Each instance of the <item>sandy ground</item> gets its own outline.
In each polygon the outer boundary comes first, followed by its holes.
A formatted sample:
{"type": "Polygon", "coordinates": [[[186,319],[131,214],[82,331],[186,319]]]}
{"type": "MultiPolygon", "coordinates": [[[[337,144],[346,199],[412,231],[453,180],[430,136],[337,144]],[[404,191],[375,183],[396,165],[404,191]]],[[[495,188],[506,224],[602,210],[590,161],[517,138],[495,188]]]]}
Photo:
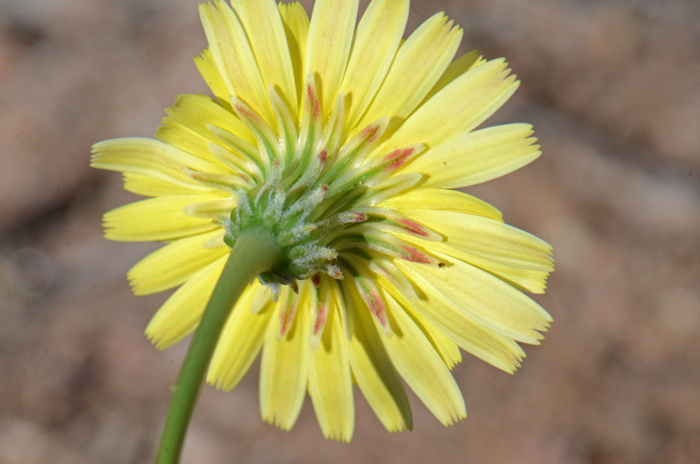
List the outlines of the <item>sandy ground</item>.
{"type": "MultiPolygon", "coordinates": [[[[282,432],[260,420],[257,400],[257,365],[231,394],[205,387],[187,440],[183,464],[239,463],[406,462],[555,464],[700,463],[700,38],[700,3],[694,0],[625,0],[592,2],[581,0],[447,0],[413,3],[409,31],[436,11],[444,10],[466,29],[462,52],[477,48],[489,58],[506,56],[523,83],[519,92],[490,122],[533,122],[545,153],[537,162],[507,177],[468,190],[500,207],[507,221],[553,243],[557,267],[545,296],[536,297],[556,319],[542,347],[526,347],[528,359],[513,377],[468,356],[453,372],[465,396],[469,418],[446,429],[412,396],[415,430],[397,435],[385,432],[359,393],[355,437],[350,445],[323,440],[308,400],[293,432],[282,432]]],[[[101,237],[101,213],[136,199],[121,189],[120,175],[88,169],[90,144],[109,137],[153,135],[165,108],[181,93],[208,93],[191,60],[206,45],[194,0],[0,0],[0,464],[149,463],[168,401],[168,386],[175,377],[187,343],[160,353],[141,335],[146,323],[167,294],[133,297],[124,272],[156,245],[108,242],[101,237]]]]}

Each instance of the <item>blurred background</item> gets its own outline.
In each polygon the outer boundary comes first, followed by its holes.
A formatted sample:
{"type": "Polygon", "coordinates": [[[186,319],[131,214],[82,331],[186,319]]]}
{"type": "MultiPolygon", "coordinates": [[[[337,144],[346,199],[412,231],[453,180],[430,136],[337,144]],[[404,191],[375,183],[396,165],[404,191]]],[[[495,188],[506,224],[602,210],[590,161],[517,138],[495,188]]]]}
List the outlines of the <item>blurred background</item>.
{"type": "MultiPolygon", "coordinates": [[[[557,267],[546,295],[535,297],[556,320],[542,347],[525,347],[529,358],[513,377],[469,356],[453,372],[465,396],[469,418],[445,429],[411,393],[415,430],[399,434],[386,433],[360,394],[356,395],[356,430],[351,445],[323,440],[308,398],[294,431],[285,433],[261,421],[258,409],[258,366],[231,394],[204,387],[186,444],[183,464],[245,463],[406,462],[555,464],[700,463],[700,55],[700,3],[695,0],[537,0],[413,1],[407,33],[442,9],[466,30],[460,54],[477,47],[487,58],[506,57],[523,82],[517,94],[488,124],[526,121],[534,125],[545,155],[515,174],[467,190],[501,208],[507,221],[553,243],[557,267]]],[[[149,463],[169,400],[168,386],[176,377],[187,343],[159,353],[142,335],[146,323],[167,295],[133,297],[125,279],[126,270],[157,245],[109,242],[102,237],[101,214],[137,198],[122,190],[120,175],[88,168],[91,143],[120,136],[151,136],[178,93],[209,93],[191,60],[206,46],[195,0],[0,0],[0,464],[149,463]]]]}

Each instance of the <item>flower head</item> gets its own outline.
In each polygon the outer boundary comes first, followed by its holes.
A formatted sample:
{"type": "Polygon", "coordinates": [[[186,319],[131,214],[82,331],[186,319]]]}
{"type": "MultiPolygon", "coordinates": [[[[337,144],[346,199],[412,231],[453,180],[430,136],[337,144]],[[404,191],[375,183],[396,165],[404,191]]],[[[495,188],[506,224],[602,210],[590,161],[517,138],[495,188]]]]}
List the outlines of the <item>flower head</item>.
{"type": "Polygon", "coordinates": [[[106,238],[130,241],[153,240],[168,243],[133,267],[128,276],[136,294],[148,294],[180,286],[154,316],[145,333],[161,348],[170,346],[194,330],[239,233],[254,225],[270,230],[282,252],[282,260],[248,287],[226,322],[211,363],[207,381],[228,391],[238,383],[262,349],[260,397],[263,418],[287,430],[295,424],[308,388],[324,436],[349,441],[354,427],[353,385],[355,381],[384,426],[391,432],[413,427],[402,378],[442,423],[448,425],[467,416],[462,396],[449,370],[461,360],[460,348],[507,372],[514,372],[525,355],[517,342],[537,344],[552,318],[523,292],[542,293],[553,264],[550,245],[503,222],[500,212],[481,200],[451,189],[475,184],[506,174],[536,159],[540,153],[529,125],[517,124],[474,130],[509,98],[518,86],[503,60],[484,61],[473,51],[453,61],[463,32],[439,12],[402,42],[409,9],[409,0],[373,0],[355,28],[358,0],[317,0],[310,22],[300,3],[275,5],[273,0],[232,0],[232,7],[222,1],[199,6],[209,46],[195,62],[216,98],[199,95],[181,95],[156,133],[157,140],[132,138],[105,141],[94,145],[93,167],[124,172],[125,189],[151,198],[119,208],[105,215],[106,238]]]}

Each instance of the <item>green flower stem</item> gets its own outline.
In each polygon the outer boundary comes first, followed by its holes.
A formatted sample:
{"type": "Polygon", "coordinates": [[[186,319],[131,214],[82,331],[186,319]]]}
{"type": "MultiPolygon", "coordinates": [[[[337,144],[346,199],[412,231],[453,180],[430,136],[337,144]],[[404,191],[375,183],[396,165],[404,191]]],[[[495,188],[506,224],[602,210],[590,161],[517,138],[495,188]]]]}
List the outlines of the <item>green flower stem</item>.
{"type": "Polygon", "coordinates": [[[269,229],[261,226],[254,226],[241,231],[218,280],[190,346],[174,388],[155,463],[160,464],[177,464],[187,429],[203,380],[222,329],[234,305],[245,289],[260,273],[273,269],[280,259],[281,251],[269,229]]]}

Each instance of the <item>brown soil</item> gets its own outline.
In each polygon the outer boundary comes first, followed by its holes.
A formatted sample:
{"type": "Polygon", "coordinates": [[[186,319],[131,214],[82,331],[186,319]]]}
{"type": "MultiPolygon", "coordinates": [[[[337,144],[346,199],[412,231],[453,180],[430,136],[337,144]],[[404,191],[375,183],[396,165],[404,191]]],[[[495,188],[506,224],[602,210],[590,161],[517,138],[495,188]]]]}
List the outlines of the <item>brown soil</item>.
{"type": "MultiPolygon", "coordinates": [[[[470,417],[445,429],[413,395],[414,432],[387,434],[358,393],[356,431],[351,445],[323,440],[308,399],[296,428],[286,433],[260,421],[257,400],[258,367],[230,394],[205,387],[186,443],[183,464],[240,463],[409,462],[555,464],[700,463],[700,74],[700,3],[694,0],[621,0],[601,2],[578,0],[439,0],[413,3],[409,31],[436,11],[444,10],[466,29],[462,53],[476,47],[489,58],[506,56],[523,83],[518,93],[489,123],[531,122],[545,153],[538,161],[512,175],[468,190],[499,207],[508,221],[553,243],[557,267],[545,296],[535,297],[556,319],[542,346],[526,348],[528,359],[513,377],[469,356],[453,372],[464,393],[470,417]]],[[[3,1],[0,10],[0,464],[150,463],[168,399],[168,387],[175,377],[187,343],[158,353],[141,333],[166,294],[135,298],[126,284],[125,271],[156,245],[108,242],[101,236],[101,213],[136,199],[122,190],[120,175],[88,169],[90,144],[109,137],[153,135],[165,108],[181,93],[208,93],[191,60],[206,45],[194,0],[68,0],[53,2],[3,1]]]]}

